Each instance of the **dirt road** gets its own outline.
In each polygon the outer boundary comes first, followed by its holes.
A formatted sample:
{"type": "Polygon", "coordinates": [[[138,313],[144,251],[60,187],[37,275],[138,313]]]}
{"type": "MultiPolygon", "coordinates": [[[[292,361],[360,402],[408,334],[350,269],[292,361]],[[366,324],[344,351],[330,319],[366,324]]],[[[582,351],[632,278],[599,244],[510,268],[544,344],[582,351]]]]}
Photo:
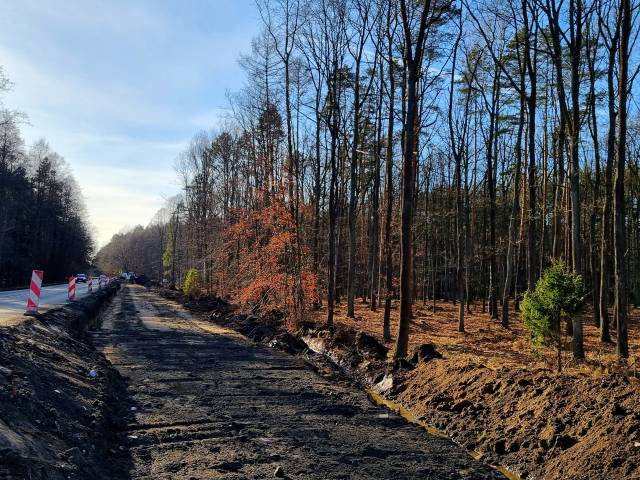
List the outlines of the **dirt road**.
{"type": "Polygon", "coordinates": [[[127,428],[130,458],[129,479],[248,479],[271,478],[312,479],[459,479],[503,478],[500,474],[470,457],[461,449],[446,439],[431,435],[394,414],[371,403],[365,394],[346,384],[330,382],[311,371],[302,360],[253,343],[236,333],[195,318],[175,303],[160,298],[137,286],[126,286],[106,313],[102,329],[95,334],[94,342],[128,381],[132,421],[127,428]]]}

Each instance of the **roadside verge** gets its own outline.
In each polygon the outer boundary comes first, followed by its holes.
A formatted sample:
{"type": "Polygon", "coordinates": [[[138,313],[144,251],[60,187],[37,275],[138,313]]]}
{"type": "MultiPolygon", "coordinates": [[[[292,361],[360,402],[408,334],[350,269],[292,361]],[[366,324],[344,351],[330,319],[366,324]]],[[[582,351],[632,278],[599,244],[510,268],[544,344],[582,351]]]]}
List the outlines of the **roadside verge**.
{"type": "Polygon", "coordinates": [[[98,324],[101,312],[117,292],[119,285],[115,285],[93,295],[28,319],[16,326],[0,329],[0,478],[54,479],[124,478],[122,474],[126,460],[118,449],[115,436],[126,424],[126,412],[115,411],[120,404],[119,397],[126,395],[124,381],[103,356],[94,350],[86,338],[87,331],[98,324]]]}

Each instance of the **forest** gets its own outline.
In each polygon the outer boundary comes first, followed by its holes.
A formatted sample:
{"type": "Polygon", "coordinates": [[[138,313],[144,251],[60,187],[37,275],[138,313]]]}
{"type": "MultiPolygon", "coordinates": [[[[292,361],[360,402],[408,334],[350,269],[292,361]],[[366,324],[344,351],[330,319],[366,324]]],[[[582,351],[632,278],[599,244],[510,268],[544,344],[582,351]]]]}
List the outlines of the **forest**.
{"type": "MultiPolygon", "coordinates": [[[[64,281],[67,277],[87,267],[93,254],[93,242],[80,189],[62,156],[53,150],[43,138],[27,148],[21,133],[21,126],[29,122],[25,113],[6,108],[0,101],[0,288],[25,286],[29,284],[32,269],[44,270],[44,282],[64,281]]],[[[12,83],[0,66],[0,94],[12,87],[12,83]]]]}
{"type": "MultiPolygon", "coordinates": [[[[640,302],[640,126],[638,95],[640,4],[637,0],[500,0],[494,1],[258,0],[262,25],[249,51],[238,59],[246,74],[243,88],[229,94],[229,113],[210,131],[196,133],[175,162],[183,193],[169,201],[148,226],[115,236],[97,255],[98,264],[106,271],[134,270],[179,287],[194,269],[205,290],[263,310],[278,309],[294,324],[321,310],[327,325],[333,325],[336,305],[345,305],[347,317],[354,317],[357,303],[385,312],[378,328],[386,341],[395,343],[394,358],[406,357],[413,309],[420,305],[435,308],[441,301],[456,305],[457,330],[464,333],[466,316],[481,310],[487,321],[508,328],[516,322],[524,293],[533,290],[545,271],[560,260],[585,284],[586,309],[563,324],[576,360],[584,358],[583,324],[596,326],[601,342],[615,342],[618,357],[629,357],[629,311],[640,302]],[[399,305],[399,329],[391,339],[392,305],[399,305]]],[[[30,208],[39,213],[40,173],[29,176],[18,153],[1,164],[27,192],[30,208]]],[[[2,222],[6,222],[7,202],[2,202],[2,222]]]]}

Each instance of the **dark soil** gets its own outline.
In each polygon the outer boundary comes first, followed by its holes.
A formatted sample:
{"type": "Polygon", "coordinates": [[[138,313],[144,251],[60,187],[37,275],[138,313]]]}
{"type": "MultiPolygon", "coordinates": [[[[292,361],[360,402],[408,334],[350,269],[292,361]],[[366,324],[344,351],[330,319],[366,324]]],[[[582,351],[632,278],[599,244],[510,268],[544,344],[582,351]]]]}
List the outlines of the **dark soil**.
{"type": "Polygon", "coordinates": [[[123,381],[110,364],[85,341],[85,334],[95,323],[100,310],[116,291],[116,286],[66,307],[50,311],[28,319],[16,326],[0,328],[0,479],[58,479],[121,478],[126,469],[126,453],[116,448],[119,443],[116,433],[126,421],[118,410],[121,396],[125,394],[123,381]]]}
{"type": "MultiPolygon", "coordinates": [[[[237,316],[238,326],[266,343],[262,345],[188,312],[175,302],[164,300],[137,285],[124,288],[105,316],[102,329],[94,333],[95,343],[126,378],[133,416],[126,428],[132,463],[128,479],[248,479],[271,478],[308,479],[477,479],[504,478],[499,473],[471,457],[462,449],[446,438],[429,434],[425,430],[409,424],[400,416],[371,402],[366,395],[322,365],[318,367],[326,377],[315,375],[304,358],[289,355],[267,347],[267,343],[295,353],[305,345],[300,339],[283,331],[272,335],[267,324],[281,322],[277,313],[261,324],[252,317],[237,316]]],[[[368,352],[377,350],[369,339],[359,338],[361,347],[368,352]]],[[[222,314],[231,310],[224,304],[217,312],[222,314]]]]}
{"type": "MultiPolygon", "coordinates": [[[[459,360],[449,352],[442,354],[436,345],[427,344],[416,346],[407,358],[391,364],[387,361],[387,348],[368,334],[344,327],[329,330],[321,325],[306,322],[292,333],[278,312],[261,315],[241,313],[218,299],[220,306],[208,314],[210,320],[234,329],[253,339],[290,353],[298,353],[317,363],[317,359],[308,357],[309,350],[322,354],[351,379],[365,388],[371,388],[407,409],[413,417],[438,429],[488,463],[505,466],[522,478],[567,479],[640,479],[640,398],[637,379],[618,373],[599,373],[564,376],[543,368],[528,369],[509,367],[496,369],[466,359],[459,360]]],[[[184,302],[180,294],[173,292],[173,298],[184,302]]]]}

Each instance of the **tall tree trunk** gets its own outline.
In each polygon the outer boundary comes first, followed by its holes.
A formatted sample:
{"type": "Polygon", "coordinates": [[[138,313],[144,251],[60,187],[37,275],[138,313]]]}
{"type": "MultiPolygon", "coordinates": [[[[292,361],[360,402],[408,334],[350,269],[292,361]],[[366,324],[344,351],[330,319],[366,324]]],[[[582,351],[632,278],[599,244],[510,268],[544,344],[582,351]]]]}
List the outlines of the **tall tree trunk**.
{"type": "Polygon", "coordinates": [[[314,201],[313,246],[313,266],[316,277],[316,300],[314,303],[314,308],[319,308],[322,302],[320,282],[320,216],[321,194],[322,181],[321,174],[321,119],[320,110],[321,92],[319,87],[316,92],[316,118],[315,141],[314,185],[313,189],[314,201]]]}
{"type": "Polygon", "coordinates": [[[393,38],[391,30],[392,6],[389,2],[387,22],[388,59],[389,97],[387,132],[387,139],[385,159],[385,193],[386,207],[384,225],[384,245],[385,267],[385,300],[383,320],[383,340],[387,343],[391,341],[390,320],[392,294],[393,274],[393,248],[391,244],[391,239],[393,204],[393,151],[395,92],[395,73],[393,55],[393,38]]]}
{"type": "MultiPolygon", "coordinates": [[[[535,150],[536,138],[537,81],[537,52],[532,46],[537,44],[537,30],[535,31],[532,43],[529,21],[529,7],[530,3],[526,0],[522,0],[521,5],[525,31],[523,48],[525,67],[529,82],[529,92],[526,98],[528,113],[528,185],[529,203],[527,251],[528,259],[528,288],[533,291],[536,277],[535,273],[538,265],[536,261],[537,250],[536,245],[536,212],[538,207],[536,203],[536,154],[535,150]]],[[[524,94],[525,85],[521,84],[521,93],[524,94]]],[[[541,237],[541,243],[545,240],[541,237]]]]}
{"type": "Polygon", "coordinates": [[[632,13],[630,0],[621,0],[621,20],[619,54],[618,123],[617,164],[616,174],[614,204],[615,214],[614,218],[616,297],[616,331],[617,335],[616,352],[620,358],[627,358],[629,354],[628,349],[627,310],[627,287],[625,259],[626,248],[625,215],[625,187],[624,183],[627,147],[627,117],[628,79],[629,41],[631,34],[631,21],[632,13]]]}
{"type": "Polygon", "coordinates": [[[334,314],[336,291],[336,278],[337,274],[336,269],[337,260],[336,255],[337,228],[338,178],[339,173],[337,156],[338,154],[339,116],[337,76],[337,68],[333,68],[333,77],[329,83],[329,96],[331,116],[330,121],[330,133],[331,137],[330,154],[331,169],[329,195],[329,215],[328,250],[328,274],[327,283],[328,287],[327,298],[327,325],[332,328],[334,314]]]}
{"type": "Polygon", "coordinates": [[[492,91],[492,97],[489,115],[490,119],[490,127],[487,145],[487,176],[489,199],[489,289],[488,293],[489,301],[489,312],[491,319],[498,319],[497,306],[497,293],[496,289],[497,283],[496,246],[496,176],[497,140],[499,124],[500,80],[500,71],[497,65],[494,71],[494,77],[492,91]]]}
{"type": "Polygon", "coordinates": [[[381,154],[382,132],[382,117],[384,74],[384,69],[380,67],[380,83],[376,131],[376,139],[374,161],[374,173],[372,197],[372,217],[371,240],[370,284],[370,309],[376,312],[378,300],[379,274],[379,260],[380,216],[379,207],[380,185],[380,168],[381,154]]]}
{"type": "Polygon", "coordinates": [[[607,158],[605,168],[605,183],[604,200],[602,216],[600,259],[600,296],[599,300],[600,322],[600,341],[605,342],[611,342],[610,331],[610,319],[608,310],[611,273],[611,261],[613,226],[611,218],[611,208],[613,193],[613,176],[614,160],[616,152],[616,126],[617,114],[615,104],[614,70],[616,54],[616,47],[619,40],[619,22],[616,22],[615,34],[609,39],[608,50],[607,86],[608,110],[608,117],[609,123],[607,137],[607,158]]]}
{"type": "Polygon", "coordinates": [[[530,91],[527,98],[528,118],[528,139],[527,143],[528,153],[528,200],[529,208],[527,238],[528,287],[532,292],[535,287],[536,275],[538,269],[536,240],[536,212],[539,207],[536,202],[536,156],[535,147],[536,125],[536,75],[534,70],[533,74],[529,73],[530,87],[530,91]]]}
{"type": "Polygon", "coordinates": [[[406,356],[409,342],[409,332],[411,316],[412,282],[412,229],[415,175],[415,150],[417,142],[418,86],[424,50],[425,37],[427,32],[427,21],[430,14],[431,0],[427,0],[423,5],[414,48],[413,35],[413,30],[407,10],[406,0],[401,0],[400,7],[404,33],[404,60],[407,77],[406,84],[406,113],[403,124],[404,141],[403,156],[402,187],[401,232],[400,299],[400,312],[399,329],[394,358],[398,359],[406,356]]]}
{"type": "Polygon", "coordinates": [[[412,283],[411,260],[412,220],[414,193],[414,163],[413,159],[415,144],[415,119],[417,111],[417,90],[418,72],[415,64],[412,60],[408,66],[407,84],[406,117],[404,124],[404,141],[402,187],[401,232],[400,296],[400,319],[398,335],[394,357],[398,359],[407,355],[411,314],[411,287],[412,283]]]}
{"type": "Polygon", "coordinates": [[[356,70],[354,84],[354,111],[353,134],[353,141],[350,166],[350,172],[348,218],[349,241],[348,246],[349,251],[348,258],[347,283],[347,316],[354,319],[355,277],[356,245],[356,215],[357,193],[357,176],[359,140],[360,104],[360,62],[358,58],[356,65],[356,70]]]}
{"type": "Polygon", "coordinates": [[[587,49],[587,58],[589,70],[589,92],[590,126],[594,150],[595,172],[595,178],[592,196],[592,202],[590,226],[590,261],[592,290],[591,288],[593,313],[593,322],[596,327],[600,329],[600,312],[599,308],[600,294],[600,279],[597,250],[598,251],[596,227],[596,220],[598,212],[598,206],[597,204],[600,192],[600,166],[601,164],[597,117],[596,112],[596,89],[595,87],[597,74],[596,70],[597,46],[589,33],[587,33],[588,40],[587,49]]]}
{"type": "MultiPolygon", "coordinates": [[[[464,263],[464,255],[466,247],[466,237],[463,233],[464,225],[464,218],[462,194],[462,157],[465,146],[465,136],[463,131],[462,138],[456,140],[456,132],[454,131],[453,108],[454,89],[456,73],[456,63],[459,44],[462,36],[462,9],[459,18],[458,33],[453,48],[453,55],[449,93],[448,114],[448,120],[451,150],[455,163],[455,171],[454,175],[455,183],[455,200],[456,210],[455,227],[456,249],[456,291],[458,298],[459,305],[458,312],[458,332],[465,332],[464,312],[465,314],[464,281],[463,269],[464,263]]],[[[469,102],[469,94],[467,94],[466,105],[468,106],[469,102]]],[[[464,115],[468,115],[468,108],[465,107],[464,115]]],[[[467,122],[466,117],[462,121],[467,122]]]]}
{"type": "MultiPolygon", "coordinates": [[[[514,179],[514,189],[511,213],[509,220],[508,233],[508,240],[506,257],[505,278],[502,300],[502,314],[501,323],[504,328],[508,328],[509,324],[509,297],[513,274],[512,270],[513,266],[514,255],[513,251],[516,238],[516,222],[520,207],[519,203],[520,195],[522,152],[522,141],[524,126],[524,117],[525,101],[521,96],[518,129],[516,138],[515,151],[516,161],[514,179]]],[[[524,76],[522,76],[522,83],[524,83],[524,76]]]]}
{"type": "MultiPolygon", "coordinates": [[[[580,67],[582,39],[582,0],[571,0],[569,5],[570,11],[570,27],[572,40],[571,57],[571,99],[572,103],[571,118],[571,139],[570,143],[571,171],[570,183],[571,187],[571,215],[572,265],[574,273],[582,274],[581,206],[580,201],[580,185],[579,144],[580,122],[580,67]]],[[[573,317],[573,332],[572,347],[574,359],[580,360],[584,358],[582,328],[582,315],[578,314],[573,317]]]]}

